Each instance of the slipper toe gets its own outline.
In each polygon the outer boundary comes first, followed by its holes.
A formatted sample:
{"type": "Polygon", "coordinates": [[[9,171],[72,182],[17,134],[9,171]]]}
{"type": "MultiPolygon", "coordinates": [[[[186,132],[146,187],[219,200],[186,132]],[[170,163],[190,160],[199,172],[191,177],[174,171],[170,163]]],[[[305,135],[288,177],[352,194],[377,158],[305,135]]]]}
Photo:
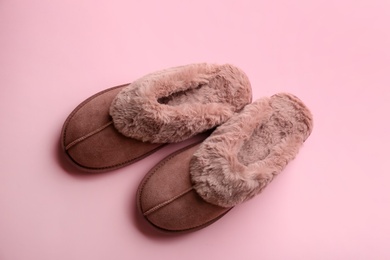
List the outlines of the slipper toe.
{"type": "Polygon", "coordinates": [[[119,133],[113,125],[112,120],[109,114],[109,108],[113,99],[122,89],[129,85],[121,85],[123,86],[114,87],[98,93],[92,96],[83,102],[69,115],[64,124],[61,135],[61,145],[67,156],[77,167],[87,171],[102,171],[115,169],[132,163],[138,160],[160,148],[163,144],[158,144],[144,143],[135,139],[126,137],[119,133]]]}
{"type": "Polygon", "coordinates": [[[169,232],[180,232],[194,230],[204,227],[212,223],[229,211],[231,208],[225,208],[205,202],[193,189],[189,174],[189,163],[192,156],[200,144],[196,144],[178,151],[167,157],[154,167],[145,177],[138,188],[137,195],[137,203],[139,210],[146,220],[159,230],[169,232]]]}

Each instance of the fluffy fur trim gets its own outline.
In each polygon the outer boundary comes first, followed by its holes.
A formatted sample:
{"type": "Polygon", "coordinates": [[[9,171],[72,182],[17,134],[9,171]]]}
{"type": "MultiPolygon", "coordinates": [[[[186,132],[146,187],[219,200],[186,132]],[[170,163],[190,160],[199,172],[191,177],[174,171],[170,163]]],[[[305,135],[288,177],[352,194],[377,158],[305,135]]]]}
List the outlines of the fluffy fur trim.
{"type": "Polygon", "coordinates": [[[283,93],[275,95],[270,98],[262,98],[247,106],[241,111],[215,130],[200,146],[191,159],[190,168],[191,179],[198,194],[209,203],[224,207],[231,207],[249,199],[261,192],[273,178],[281,172],[290,160],[296,156],[300,147],[312,131],[312,115],[305,105],[296,97],[290,94],[283,93]]]}
{"type": "Polygon", "coordinates": [[[157,143],[178,142],[217,126],[229,119],[235,112],[239,111],[252,100],[252,95],[250,83],[245,73],[233,65],[193,64],[184,66],[172,68],[149,74],[137,80],[120,92],[113,101],[109,111],[117,130],[124,135],[143,141],[157,143]]]}

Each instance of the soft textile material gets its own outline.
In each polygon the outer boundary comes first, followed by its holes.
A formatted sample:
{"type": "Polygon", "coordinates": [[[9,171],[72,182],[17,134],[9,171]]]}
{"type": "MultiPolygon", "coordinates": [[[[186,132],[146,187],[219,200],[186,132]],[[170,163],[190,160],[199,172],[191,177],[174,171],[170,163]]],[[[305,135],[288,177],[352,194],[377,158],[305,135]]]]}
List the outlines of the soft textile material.
{"type": "Polygon", "coordinates": [[[228,120],[234,113],[239,111],[246,105],[251,102],[252,96],[250,83],[244,72],[232,65],[227,64],[223,65],[207,64],[201,63],[172,68],[149,74],[135,81],[116,96],[111,105],[110,112],[115,128],[125,136],[146,142],[158,143],[177,142],[187,139],[197,134],[213,128],[228,120]]]}
{"type": "Polygon", "coordinates": [[[268,98],[262,98],[253,103],[248,105],[238,114],[216,129],[200,146],[192,158],[190,165],[190,175],[196,191],[204,200],[212,204],[224,207],[232,207],[251,198],[262,191],[272,179],[282,171],[289,161],[295,157],[300,147],[312,131],[312,115],[305,105],[296,97],[290,94],[278,94],[268,98]]]}

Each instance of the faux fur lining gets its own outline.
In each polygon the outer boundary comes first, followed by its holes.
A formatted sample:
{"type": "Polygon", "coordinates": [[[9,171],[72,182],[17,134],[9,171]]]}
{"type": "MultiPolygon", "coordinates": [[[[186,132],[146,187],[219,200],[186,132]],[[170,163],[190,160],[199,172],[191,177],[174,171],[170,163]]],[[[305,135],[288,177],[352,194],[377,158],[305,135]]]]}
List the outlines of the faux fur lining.
{"type": "Polygon", "coordinates": [[[248,105],[238,114],[219,127],[204,141],[191,159],[190,168],[191,179],[198,194],[209,203],[224,207],[231,207],[249,199],[261,192],[274,177],[282,171],[289,161],[295,157],[300,147],[312,131],[312,116],[310,112],[300,100],[292,95],[283,93],[275,95],[270,98],[262,98],[253,103],[248,105]]]}
{"type": "Polygon", "coordinates": [[[137,80],[120,92],[113,101],[110,108],[110,114],[117,130],[124,135],[143,141],[157,143],[178,142],[217,126],[229,119],[234,113],[239,111],[247,104],[251,102],[252,96],[250,83],[244,72],[232,65],[227,64],[223,65],[207,64],[202,63],[176,67],[149,74],[137,80]]]}

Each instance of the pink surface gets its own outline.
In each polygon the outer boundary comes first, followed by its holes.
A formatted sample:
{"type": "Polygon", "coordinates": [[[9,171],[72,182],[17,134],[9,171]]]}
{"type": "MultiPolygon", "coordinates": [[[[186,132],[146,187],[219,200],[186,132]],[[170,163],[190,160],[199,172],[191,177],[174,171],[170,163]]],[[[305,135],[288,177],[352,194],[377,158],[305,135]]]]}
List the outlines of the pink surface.
{"type": "Polygon", "coordinates": [[[178,0],[158,1],[64,1],[42,0],[38,1],[4,0],[0,2],[0,119],[0,260],[140,259],[390,259],[390,172],[388,168],[390,139],[389,113],[390,109],[390,2],[386,0],[340,0],[212,1],[200,0],[187,3],[178,0]],[[63,122],[76,105],[91,95],[106,88],[128,82],[155,70],[194,62],[232,63],[246,71],[252,83],[255,99],[282,91],[290,92],[301,98],[313,111],[315,122],[314,131],[295,160],[286,169],[261,195],[237,207],[219,221],[203,230],[180,236],[161,236],[135,213],[135,194],[139,181],[153,165],[183,144],[170,146],[131,166],[105,174],[80,176],[59,154],[59,136],[63,122]]]}

